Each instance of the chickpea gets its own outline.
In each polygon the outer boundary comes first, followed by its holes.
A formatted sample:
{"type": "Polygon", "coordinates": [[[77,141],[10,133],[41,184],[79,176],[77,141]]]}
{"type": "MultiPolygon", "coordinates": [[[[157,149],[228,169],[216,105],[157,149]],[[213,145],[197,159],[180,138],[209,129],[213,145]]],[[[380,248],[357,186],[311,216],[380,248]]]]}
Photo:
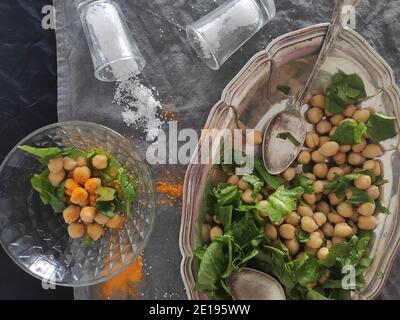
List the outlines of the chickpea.
{"type": "Polygon", "coordinates": [[[211,185],[216,185],[219,183],[224,183],[228,180],[229,176],[228,174],[223,171],[218,169],[213,169],[211,175],[211,185]]]}
{"type": "Polygon", "coordinates": [[[363,169],[367,169],[372,171],[374,169],[375,165],[376,165],[375,160],[369,160],[365,161],[363,165],[363,169]]]}
{"type": "Polygon", "coordinates": [[[303,199],[308,203],[306,204],[312,205],[316,203],[317,199],[316,195],[314,194],[303,193],[303,199]]]}
{"type": "Polygon", "coordinates": [[[326,161],[326,158],[321,154],[319,150],[316,150],[311,153],[311,158],[314,162],[318,163],[322,163],[326,161]]]}
{"type": "Polygon", "coordinates": [[[227,183],[234,185],[238,185],[238,183],[240,179],[238,176],[234,175],[232,175],[232,177],[231,175],[227,181],[227,183]]]}
{"type": "Polygon", "coordinates": [[[380,194],[379,187],[378,187],[374,185],[373,185],[371,186],[367,189],[367,192],[370,197],[371,195],[372,200],[373,198],[374,200],[379,198],[380,194]]]}
{"type": "Polygon", "coordinates": [[[327,214],[327,218],[330,223],[335,224],[345,222],[345,219],[340,215],[334,212],[331,212],[327,214]]]}
{"type": "Polygon", "coordinates": [[[261,193],[257,193],[256,196],[257,201],[259,201],[263,200],[264,197],[263,196],[261,193]]]}
{"type": "Polygon", "coordinates": [[[78,167],[85,166],[87,166],[88,165],[87,160],[83,157],[78,157],[76,161],[77,161],[78,167]]]}
{"type": "Polygon", "coordinates": [[[254,204],[253,191],[250,189],[246,189],[242,195],[241,194],[241,199],[247,204],[254,204]]]}
{"type": "Polygon", "coordinates": [[[75,239],[81,238],[85,235],[86,229],[84,225],[79,223],[73,223],[68,226],[68,233],[70,237],[70,238],[75,239]]]}
{"type": "Polygon", "coordinates": [[[305,143],[308,148],[314,148],[318,146],[319,142],[319,137],[317,133],[313,132],[307,132],[306,136],[305,143]]]}
{"type": "Polygon", "coordinates": [[[357,212],[362,215],[365,216],[370,216],[374,214],[375,210],[375,203],[367,202],[362,204],[357,208],[357,212]]]}
{"type": "Polygon", "coordinates": [[[305,173],[303,175],[308,178],[312,180],[312,181],[316,181],[317,180],[314,174],[313,174],[309,172],[305,173]]]}
{"type": "Polygon", "coordinates": [[[306,246],[314,249],[318,249],[322,246],[323,242],[323,241],[320,236],[318,232],[312,232],[309,239],[306,243],[306,246]]]}
{"type": "Polygon", "coordinates": [[[58,173],[63,170],[63,159],[61,158],[53,158],[55,159],[50,159],[48,164],[48,168],[51,174],[52,173],[58,173]]]}
{"type": "Polygon", "coordinates": [[[313,182],[313,189],[315,193],[321,193],[325,190],[324,189],[325,182],[321,180],[317,180],[313,182]]]}
{"type": "Polygon", "coordinates": [[[339,150],[339,145],[337,142],[333,141],[330,141],[325,143],[319,148],[319,152],[324,156],[327,157],[331,157],[337,154],[339,150]]]}
{"type": "Polygon", "coordinates": [[[356,166],[362,165],[365,161],[365,159],[361,154],[352,152],[348,155],[348,159],[347,160],[349,164],[356,166]]]}
{"type": "Polygon", "coordinates": [[[321,121],[324,116],[324,114],[322,110],[318,108],[310,108],[307,112],[307,118],[310,123],[316,124],[320,121],[321,121]]]}
{"type": "Polygon", "coordinates": [[[251,188],[250,184],[245,181],[242,179],[241,178],[238,182],[238,185],[239,189],[244,190],[249,189],[251,188]]]}
{"type": "Polygon", "coordinates": [[[73,173],[73,177],[75,181],[82,185],[84,185],[87,180],[89,180],[90,176],[91,176],[91,172],[89,168],[85,166],[81,166],[83,167],[78,167],[74,169],[73,173]]]}
{"type": "Polygon", "coordinates": [[[321,136],[319,140],[319,147],[320,147],[324,144],[332,140],[331,139],[329,136],[321,136]]]}
{"type": "Polygon", "coordinates": [[[90,194],[94,194],[97,188],[101,186],[101,179],[97,178],[91,178],[87,180],[84,185],[86,191],[90,194]]]}
{"type": "Polygon", "coordinates": [[[290,167],[289,168],[285,170],[282,174],[282,176],[284,179],[284,180],[289,182],[290,181],[295,177],[296,173],[295,169],[290,167]]]}
{"type": "Polygon", "coordinates": [[[303,217],[308,216],[306,217],[311,217],[313,216],[313,212],[311,208],[311,207],[303,205],[299,205],[301,206],[298,206],[298,211],[297,209],[298,214],[302,216],[303,217]]]}
{"type": "Polygon", "coordinates": [[[334,236],[337,237],[342,238],[346,238],[352,235],[352,229],[347,223],[343,222],[344,223],[339,223],[335,225],[334,230],[334,236]]]}
{"type": "Polygon", "coordinates": [[[335,133],[338,127],[339,126],[333,126],[329,132],[328,135],[330,137],[332,137],[335,133]]]}
{"type": "Polygon", "coordinates": [[[306,252],[314,256],[316,256],[318,249],[314,248],[313,248],[306,246],[305,248],[305,252],[306,252]]]}
{"type": "Polygon", "coordinates": [[[83,207],[80,213],[80,218],[81,216],[82,221],[89,223],[91,223],[93,222],[96,215],[96,211],[94,207],[83,207]]]}
{"type": "Polygon", "coordinates": [[[327,177],[328,181],[333,181],[336,177],[337,176],[343,176],[344,174],[344,170],[338,167],[333,167],[328,170],[327,177]]]}
{"type": "Polygon", "coordinates": [[[346,153],[340,152],[338,153],[337,154],[333,156],[333,159],[337,165],[342,165],[346,163],[347,158],[346,153]]]}
{"type": "Polygon", "coordinates": [[[64,170],[62,168],[62,171],[56,173],[50,172],[48,176],[49,181],[54,187],[58,187],[65,178],[66,175],[64,170]]]}
{"type": "Polygon", "coordinates": [[[64,157],[63,160],[63,168],[68,171],[71,171],[75,169],[78,165],[77,161],[69,157],[64,157]]]}
{"type": "Polygon", "coordinates": [[[80,187],[73,189],[71,196],[70,201],[75,204],[79,204],[80,205],[86,203],[88,199],[88,194],[86,190],[81,187],[80,187]]]}
{"type": "Polygon", "coordinates": [[[350,218],[353,214],[353,209],[352,205],[346,202],[341,202],[343,203],[339,203],[338,207],[337,205],[337,210],[338,214],[345,218],[350,218]]]}
{"type": "Polygon", "coordinates": [[[110,218],[109,217],[105,215],[100,212],[96,213],[96,215],[94,219],[95,222],[101,225],[106,225],[110,220],[110,218]]]}
{"type": "Polygon", "coordinates": [[[312,107],[317,108],[324,109],[325,107],[325,97],[326,96],[318,94],[320,95],[316,95],[312,96],[310,102],[312,107]]]}
{"type": "Polygon", "coordinates": [[[327,117],[331,117],[333,114],[334,113],[330,112],[326,109],[325,108],[324,113],[327,117]]]}
{"type": "Polygon", "coordinates": [[[325,235],[321,229],[317,229],[314,233],[318,233],[320,238],[324,240],[325,239],[325,235]]]}
{"type": "Polygon", "coordinates": [[[326,134],[331,130],[332,126],[332,125],[329,121],[325,120],[321,120],[321,121],[317,123],[316,127],[316,131],[321,135],[326,134]]]}
{"type": "Polygon", "coordinates": [[[284,241],[285,245],[288,249],[288,250],[291,255],[295,255],[298,251],[300,246],[298,240],[295,238],[287,240],[284,241]]]}
{"type": "Polygon", "coordinates": [[[319,260],[323,260],[326,259],[329,253],[329,249],[327,247],[323,247],[319,249],[317,253],[317,256],[319,260]]]}
{"type": "Polygon", "coordinates": [[[211,226],[208,224],[203,224],[201,230],[201,235],[203,242],[207,243],[210,242],[210,234],[211,226]]]}
{"type": "Polygon", "coordinates": [[[357,107],[354,105],[348,105],[348,107],[347,105],[343,111],[343,115],[346,117],[350,117],[348,118],[352,117],[357,110],[357,107]]]}
{"type": "Polygon", "coordinates": [[[123,220],[122,216],[119,214],[115,214],[106,224],[107,227],[112,229],[116,229],[120,227],[123,220]]]}
{"type": "Polygon", "coordinates": [[[362,190],[366,190],[371,186],[372,180],[371,182],[371,177],[368,175],[361,175],[354,181],[354,185],[359,189],[362,190]]]}
{"type": "Polygon", "coordinates": [[[298,156],[298,161],[299,163],[304,165],[308,164],[311,160],[311,155],[309,151],[301,151],[298,156]]]}
{"type": "Polygon", "coordinates": [[[358,222],[359,214],[357,211],[353,211],[353,214],[350,218],[351,221],[355,223],[358,222]]]}
{"type": "Polygon", "coordinates": [[[87,226],[87,233],[92,240],[96,241],[101,238],[104,234],[104,228],[100,225],[96,223],[92,223],[88,225],[87,226]]]}
{"type": "Polygon", "coordinates": [[[363,149],[364,149],[367,144],[367,141],[363,138],[360,143],[361,144],[356,144],[352,146],[352,151],[356,153],[361,153],[363,149]]]}
{"type": "Polygon", "coordinates": [[[357,234],[358,230],[357,226],[356,225],[353,221],[349,220],[347,221],[349,222],[347,222],[349,226],[350,226],[352,230],[352,234],[353,236],[357,234]]]}
{"type": "Polygon", "coordinates": [[[353,115],[353,119],[359,122],[366,123],[370,117],[370,111],[367,109],[363,109],[355,111],[353,115]]]}
{"type": "Polygon", "coordinates": [[[64,221],[68,224],[70,224],[78,220],[80,215],[80,210],[82,209],[78,206],[74,205],[71,205],[64,209],[63,214],[64,221]]]}
{"type": "Polygon", "coordinates": [[[307,216],[303,216],[301,219],[301,228],[302,230],[310,233],[313,232],[318,229],[318,225],[316,223],[313,218],[307,216]]]}
{"type": "Polygon", "coordinates": [[[379,146],[376,144],[368,144],[363,150],[361,154],[362,154],[363,157],[370,159],[382,156],[383,153],[379,146]]]}
{"type": "Polygon", "coordinates": [[[320,212],[324,213],[325,215],[329,213],[330,211],[331,213],[331,208],[329,204],[325,201],[321,201],[317,203],[316,209],[320,212]]]}
{"type": "Polygon", "coordinates": [[[318,226],[319,227],[320,227],[326,223],[327,219],[326,215],[324,213],[320,212],[315,212],[313,216],[314,221],[315,221],[318,226]]]}
{"type": "Polygon", "coordinates": [[[378,219],[376,217],[372,216],[367,216],[369,217],[364,216],[360,216],[357,224],[358,228],[362,230],[374,230],[379,223],[378,219]]]}
{"type": "Polygon", "coordinates": [[[271,224],[266,224],[264,228],[264,233],[265,237],[272,241],[273,241],[277,240],[278,234],[277,228],[273,225],[271,224]]]}
{"type": "Polygon", "coordinates": [[[339,150],[339,152],[344,153],[348,152],[350,151],[352,146],[350,145],[340,145],[339,150]]]}
{"type": "Polygon", "coordinates": [[[373,168],[373,172],[376,176],[380,176],[382,172],[381,166],[379,161],[375,161],[375,167],[373,168]]]}
{"type": "Polygon", "coordinates": [[[279,228],[279,235],[283,238],[287,240],[289,240],[295,238],[295,232],[296,230],[294,226],[290,224],[282,224],[279,228]]]}
{"type": "Polygon", "coordinates": [[[259,215],[263,218],[267,218],[268,216],[268,212],[265,211],[268,204],[268,201],[267,200],[263,200],[259,202],[258,205],[261,210],[259,210],[259,215]]]}
{"type": "Polygon", "coordinates": [[[71,191],[78,187],[80,187],[80,185],[74,180],[70,178],[68,178],[67,180],[66,178],[65,185],[65,189],[71,190],[71,191]]]}
{"type": "Polygon", "coordinates": [[[93,157],[92,162],[93,167],[99,170],[101,170],[107,168],[108,163],[108,159],[107,156],[103,155],[100,154],[93,157]]]}
{"type": "Polygon", "coordinates": [[[353,169],[351,165],[347,164],[343,164],[345,165],[341,165],[340,167],[344,172],[345,175],[352,173],[353,169]]]}
{"type": "Polygon", "coordinates": [[[332,241],[331,239],[333,245],[336,245],[337,244],[346,242],[346,239],[345,238],[335,237],[336,236],[332,237],[332,241]]]}
{"type": "Polygon", "coordinates": [[[344,201],[345,197],[343,196],[342,195],[339,199],[334,192],[331,192],[328,196],[329,201],[331,205],[337,205],[342,202],[344,201]]]}
{"type": "Polygon", "coordinates": [[[257,145],[261,144],[263,139],[262,134],[259,130],[249,130],[247,134],[246,135],[246,140],[248,144],[253,145],[257,145]]]}
{"type": "Polygon", "coordinates": [[[321,179],[326,177],[326,176],[328,172],[328,167],[326,163],[318,163],[314,165],[313,170],[313,174],[317,177],[321,179]]]}
{"type": "Polygon", "coordinates": [[[344,120],[344,116],[341,114],[337,114],[333,115],[330,119],[331,124],[335,126],[338,126],[341,121],[344,120]]]}
{"type": "Polygon", "coordinates": [[[322,227],[322,231],[323,231],[326,237],[331,237],[333,236],[334,228],[329,222],[326,222],[322,227]]]}
{"type": "Polygon", "coordinates": [[[295,226],[299,223],[300,219],[300,217],[296,212],[292,212],[284,218],[285,223],[295,226]]]}

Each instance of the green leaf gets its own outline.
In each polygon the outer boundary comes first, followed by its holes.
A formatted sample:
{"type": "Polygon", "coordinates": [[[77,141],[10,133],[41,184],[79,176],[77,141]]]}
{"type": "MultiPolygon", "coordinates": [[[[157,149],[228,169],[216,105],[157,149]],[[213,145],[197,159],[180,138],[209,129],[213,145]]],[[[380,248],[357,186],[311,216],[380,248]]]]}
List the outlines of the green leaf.
{"type": "Polygon", "coordinates": [[[389,182],[388,180],[383,179],[383,177],[381,176],[377,177],[376,176],[375,182],[373,184],[377,186],[381,186],[389,182]]]}
{"type": "Polygon", "coordinates": [[[110,218],[113,218],[115,215],[115,211],[116,207],[114,203],[109,201],[96,201],[95,205],[96,211],[100,212],[106,216],[110,218]]]}
{"type": "Polygon", "coordinates": [[[44,164],[48,164],[49,160],[55,158],[59,157],[63,152],[62,149],[56,147],[46,148],[37,148],[25,145],[23,146],[19,146],[19,150],[20,149],[33,155],[39,158],[42,163],[44,164]]]}
{"type": "Polygon", "coordinates": [[[42,173],[34,175],[31,179],[31,183],[33,188],[38,192],[40,197],[42,201],[45,205],[50,205],[55,213],[59,213],[63,211],[66,207],[65,200],[63,192],[64,188],[64,184],[62,184],[57,188],[52,185],[48,179],[49,172],[47,168],[42,173]]]}
{"type": "Polygon", "coordinates": [[[232,205],[228,206],[223,206],[219,203],[215,203],[212,208],[213,208],[213,213],[216,217],[219,222],[223,225],[224,229],[225,232],[231,229],[232,219],[233,206],[232,205]]]}
{"type": "Polygon", "coordinates": [[[288,95],[290,93],[291,89],[291,87],[287,85],[278,85],[277,88],[277,90],[281,92],[286,95],[288,95]]]}
{"type": "Polygon", "coordinates": [[[96,201],[100,202],[107,201],[112,201],[116,198],[115,197],[116,190],[114,189],[113,188],[100,186],[96,188],[96,193],[98,197],[97,197],[96,201]]]}
{"type": "Polygon", "coordinates": [[[313,184],[313,180],[307,177],[303,174],[298,174],[300,175],[296,175],[292,182],[293,187],[301,187],[303,188],[305,193],[312,194],[314,193],[313,184]]]}
{"type": "Polygon", "coordinates": [[[252,187],[254,191],[254,192],[258,192],[264,185],[264,183],[255,175],[246,175],[242,177],[242,181],[243,180],[249,183],[252,187]]]}
{"type": "Polygon", "coordinates": [[[213,188],[212,193],[216,199],[219,204],[224,205],[232,204],[238,200],[240,195],[238,187],[236,185],[232,185],[227,183],[220,183],[215,187],[213,188]]]}
{"type": "Polygon", "coordinates": [[[313,289],[309,288],[308,287],[306,298],[308,300],[333,300],[325,296],[319,292],[313,289]]]}
{"type": "Polygon", "coordinates": [[[309,253],[305,253],[302,259],[298,259],[294,260],[296,276],[297,282],[304,286],[313,283],[317,282],[321,275],[321,267],[317,259],[309,253]]]}
{"type": "Polygon", "coordinates": [[[94,241],[87,235],[85,235],[83,239],[83,241],[86,246],[90,246],[92,245],[94,241]]]}
{"type": "Polygon", "coordinates": [[[354,173],[342,176],[336,175],[335,179],[331,182],[324,185],[324,189],[331,190],[335,193],[337,197],[342,197],[345,192],[346,189],[351,186],[352,181],[356,180],[360,175],[360,173],[354,173]]]}
{"type": "Polygon", "coordinates": [[[254,239],[262,235],[261,231],[257,227],[251,215],[246,213],[241,219],[233,223],[232,228],[232,234],[235,241],[242,247],[249,243],[254,239]]]}
{"type": "Polygon", "coordinates": [[[397,135],[396,126],[396,118],[385,115],[378,112],[374,112],[370,117],[366,125],[367,129],[367,133],[370,138],[376,143],[389,139],[397,135]]]}
{"type": "Polygon", "coordinates": [[[386,214],[390,214],[390,213],[389,209],[388,209],[382,205],[381,201],[379,200],[381,199],[376,199],[375,202],[376,211],[380,213],[386,214]]]}
{"type": "Polygon", "coordinates": [[[272,175],[268,173],[261,161],[257,159],[255,159],[254,164],[255,170],[269,187],[274,190],[278,189],[283,183],[279,177],[280,176],[272,175]]]}
{"type": "Polygon", "coordinates": [[[304,243],[308,242],[310,238],[308,233],[304,232],[303,230],[299,229],[296,233],[296,237],[297,239],[300,243],[304,243]]]}
{"type": "Polygon", "coordinates": [[[349,121],[346,121],[339,125],[332,137],[332,139],[341,145],[351,145],[360,144],[362,137],[366,132],[367,128],[365,124],[361,122],[357,123],[349,121]]]}
{"type": "Polygon", "coordinates": [[[351,197],[347,200],[347,202],[353,204],[358,205],[362,203],[370,202],[373,203],[374,201],[370,195],[368,193],[357,188],[352,188],[352,193],[351,197]]]}
{"type": "Polygon", "coordinates": [[[304,189],[302,187],[298,187],[290,190],[286,190],[284,186],[280,186],[274,193],[270,195],[268,199],[268,203],[265,209],[266,212],[268,212],[269,219],[273,222],[277,222],[281,221],[284,217],[297,208],[297,199],[304,193],[304,189]]]}
{"type": "Polygon", "coordinates": [[[300,142],[289,132],[282,132],[277,135],[277,138],[284,140],[288,140],[296,147],[300,145],[300,142]]]}

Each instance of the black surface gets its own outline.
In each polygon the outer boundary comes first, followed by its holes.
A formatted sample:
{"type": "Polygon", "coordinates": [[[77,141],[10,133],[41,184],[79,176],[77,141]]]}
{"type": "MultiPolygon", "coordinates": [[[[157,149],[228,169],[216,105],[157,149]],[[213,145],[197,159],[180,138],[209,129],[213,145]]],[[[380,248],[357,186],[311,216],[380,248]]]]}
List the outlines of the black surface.
{"type": "MultiPolygon", "coordinates": [[[[51,3],[51,0],[1,0],[0,5],[0,142],[0,160],[1,162],[13,146],[29,133],[47,124],[57,122],[57,90],[55,34],[53,30],[42,30],[42,7],[51,3]]],[[[54,290],[44,290],[40,281],[30,276],[17,266],[0,247],[0,299],[73,299],[72,289],[59,287],[54,290]]]]}

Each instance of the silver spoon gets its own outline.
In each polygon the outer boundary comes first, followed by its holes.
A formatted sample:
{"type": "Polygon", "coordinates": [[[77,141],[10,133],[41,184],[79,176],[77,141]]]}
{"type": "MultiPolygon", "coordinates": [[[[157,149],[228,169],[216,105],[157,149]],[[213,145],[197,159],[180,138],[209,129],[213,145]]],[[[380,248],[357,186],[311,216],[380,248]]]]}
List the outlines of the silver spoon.
{"type": "Polygon", "coordinates": [[[239,272],[235,272],[230,275],[227,280],[231,290],[231,295],[234,300],[286,300],[285,294],[283,288],[277,280],[267,274],[263,273],[263,272],[248,268],[244,268],[239,272]]]}
{"type": "Polygon", "coordinates": [[[299,96],[291,107],[273,117],[267,125],[264,135],[262,147],[262,151],[264,164],[268,172],[272,174],[278,174],[288,168],[298,155],[304,143],[306,134],[306,128],[305,121],[301,113],[301,109],[305,98],[322,65],[325,61],[334,43],[347,23],[351,10],[362,0],[337,0],[331,20],[324,39],[316,62],[309,78],[304,88],[299,96]],[[288,132],[300,143],[297,145],[287,139],[285,140],[277,137],[280,133],[285,133],[288,132]]]}

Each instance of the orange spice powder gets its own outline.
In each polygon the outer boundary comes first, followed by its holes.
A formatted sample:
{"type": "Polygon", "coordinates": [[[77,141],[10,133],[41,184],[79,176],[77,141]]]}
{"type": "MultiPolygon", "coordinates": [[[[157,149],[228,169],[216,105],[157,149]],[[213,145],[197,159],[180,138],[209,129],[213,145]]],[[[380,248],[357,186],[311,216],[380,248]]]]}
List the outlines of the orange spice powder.
{"type": "Polygon", "coordinates": [[[114,298],[120,299],[124,300],[130,297],[138,297],[137,285],[142,279],[142,257],[140,256],[135,262],[124,271],[115,277],[104,283],[102,287],[103,298],[107,300],[114,298]]]}
{"type": "Polygon", "coordinates": [[[172,182],[164,180],[162,180],[157,182],[156,189],[159,194],[165,198],[163,199],[159,199],[157,203],[161,205],[165,204],[169,205],[171,207],[175,206],[179,206],[179,208],[182,204],[183,190],[183,185],[182,183],[172,182]]]}

